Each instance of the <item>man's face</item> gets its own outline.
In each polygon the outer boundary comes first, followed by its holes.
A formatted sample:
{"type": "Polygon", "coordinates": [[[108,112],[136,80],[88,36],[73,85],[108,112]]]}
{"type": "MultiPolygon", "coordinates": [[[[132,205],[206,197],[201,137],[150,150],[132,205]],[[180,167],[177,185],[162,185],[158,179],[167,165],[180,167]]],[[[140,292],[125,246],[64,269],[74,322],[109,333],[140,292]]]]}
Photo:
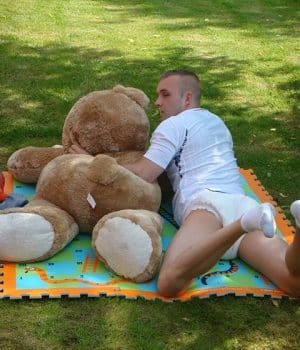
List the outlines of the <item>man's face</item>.
{"type": "Polygon", "coordinates": [[[185,95],[181,96],[179,89],[180,83],[180,77],[175,75],[174,76],[170,76],[162,79],[158,84],[157,89],[157,98],[155,104],[158,108],[160,112],[160,122],[168,118],[168,117],[176,115],[184,110],[185,110],[185,95]]]}

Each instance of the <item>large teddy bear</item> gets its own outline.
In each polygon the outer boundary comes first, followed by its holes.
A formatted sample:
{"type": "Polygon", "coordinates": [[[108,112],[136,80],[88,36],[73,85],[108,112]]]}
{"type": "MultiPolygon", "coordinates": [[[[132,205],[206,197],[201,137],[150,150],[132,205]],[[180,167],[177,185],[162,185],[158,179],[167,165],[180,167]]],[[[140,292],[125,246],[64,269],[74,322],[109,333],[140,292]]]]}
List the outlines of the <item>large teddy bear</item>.
{"type": "Polygon", "coordinates": [[[160,234],[163,222],[157,213],[161,198],[161,192],[157,183],[148,183],[121,165],[133,161],[142,156],[149,133],[149,122],[144,110],[150,99],[139,89],[117,86],[111,90],[93,92],[79,100],[70,111],[64,124],[62,140],[63,148],[45,148],[29,147],[16,151],[8,160],[8,168],[15,178],[25,182],[34,182],[38,179],[35,198],[23,208],[8,209],[0,211],[0,261],[31,262],[47,259],[65,247],[80,231],[92,234],[92,245],[96,255],[112,270],[119,275],[137,282],[143,282],[153,277],[159,265],[162,251],[160,234]],[[80,155],[68,154],[68,149],[75,142],[92,155],[80,155]]]}

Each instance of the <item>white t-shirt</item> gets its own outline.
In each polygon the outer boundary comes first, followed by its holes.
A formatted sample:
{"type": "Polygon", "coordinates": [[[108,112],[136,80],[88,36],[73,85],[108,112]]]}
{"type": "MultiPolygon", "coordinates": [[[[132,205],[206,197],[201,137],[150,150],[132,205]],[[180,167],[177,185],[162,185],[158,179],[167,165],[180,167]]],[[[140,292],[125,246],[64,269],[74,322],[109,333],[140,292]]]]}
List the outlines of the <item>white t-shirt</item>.
{"type": "Polygon", "coordinates": [[[244,193],[239,182],[239,171],[233,151],[233,146],[231,134],[225,124],[219,117],[204,109],[200,108],[196,108],[187,110],[175,116],[170,117],[160,123],[152,135],[149,148],[144,156],[166,170],[175,194],[173,201],[174,210],[177,204],[189,202],[195,199],[200,191],[207,189],[229,193],[244,193]]]}

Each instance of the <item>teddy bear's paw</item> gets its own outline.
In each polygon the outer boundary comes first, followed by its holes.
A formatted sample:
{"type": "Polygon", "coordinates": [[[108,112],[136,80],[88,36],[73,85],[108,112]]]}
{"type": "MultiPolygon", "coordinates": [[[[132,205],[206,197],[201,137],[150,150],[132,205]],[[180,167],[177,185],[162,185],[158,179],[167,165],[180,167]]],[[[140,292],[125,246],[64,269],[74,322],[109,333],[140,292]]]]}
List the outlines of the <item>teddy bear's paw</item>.
{"type": "Polygon", "coordinates": [[[97,155],[89,165],[89,167],[87,175],[88,179],[92,181],[93,182],[104,185],[108,185],[113,182],[116,178],[118,174],[118,171],[119,167],[116,160],[110,156],[104,155],[100,154],[102,155],[97,155]]]}
{"type": "Polygon", "coordinates": [[[14,213],[0,214],[0,260],[4,261],[21,262],[36,260],[47,253],[52,247],[55,235],[54,230],[50,222],[40,215],[33,213],[27,213],[18,212],[14,213]]]}
{"type": "Polygon", "coordinates": [[[137,282],[143,282],[152,278],[156,271],[160,262],[161,250],[161,246],[160,237],[158,233],[151,237],[147,231],[138,224],[128,218],[116,216],[112,218],[109,214],[107,219],[103,218],[102,222],[97,224],[93,233],[93,245],[94,249],[100,258],[108,267],[118,275],[137,282]]]}

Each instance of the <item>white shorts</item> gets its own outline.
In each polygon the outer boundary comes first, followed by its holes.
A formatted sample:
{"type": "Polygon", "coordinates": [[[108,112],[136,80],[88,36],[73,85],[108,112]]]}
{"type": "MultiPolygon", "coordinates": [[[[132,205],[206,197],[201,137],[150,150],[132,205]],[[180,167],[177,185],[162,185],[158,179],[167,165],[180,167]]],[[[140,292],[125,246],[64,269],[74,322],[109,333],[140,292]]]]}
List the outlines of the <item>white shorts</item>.
{"type": "MultiPolygon", "coordinates": [[[[186,203],[180,203],[175,211],[175,218],[177,218],[179,225],[193,210],[204,209],[214,214],[220,221],[224,227],[237,220],[240,219],[243,214],[250,209],[258,205],[258,203],[253,199],[242,194],[231,194],[213,191],[206,189],[199,193],[197,197],[186,203]]],[[[236,258],[238,254],[238,250],[241,242],[245,235],[242,235],[224,254],[221,258],[227,260],[236,258]]]]}

